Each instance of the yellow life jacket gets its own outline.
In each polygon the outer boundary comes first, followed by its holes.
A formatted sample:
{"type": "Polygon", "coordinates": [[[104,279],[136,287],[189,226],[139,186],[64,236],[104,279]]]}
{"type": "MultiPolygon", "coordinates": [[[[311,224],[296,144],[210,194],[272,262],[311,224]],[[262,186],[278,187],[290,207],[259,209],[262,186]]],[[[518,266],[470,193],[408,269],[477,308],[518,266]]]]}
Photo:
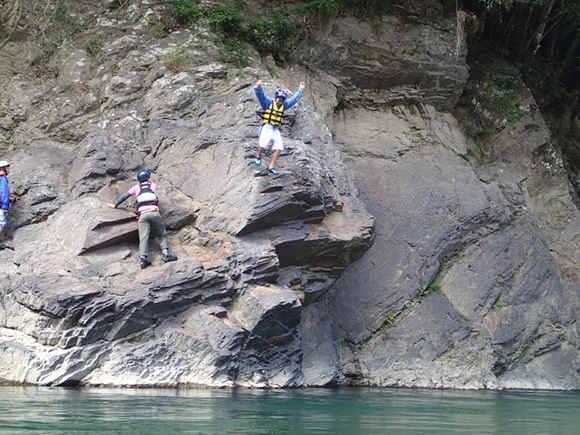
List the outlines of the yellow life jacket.
{"type": "Polygon", "coordinates": [[[276,104],[273,100],[269,108],[264,111],[262,123],[267,123],[271,124],[275,126],[281,126],[282,120],[284,113],[284,103],[278,108],[276,104]]]}

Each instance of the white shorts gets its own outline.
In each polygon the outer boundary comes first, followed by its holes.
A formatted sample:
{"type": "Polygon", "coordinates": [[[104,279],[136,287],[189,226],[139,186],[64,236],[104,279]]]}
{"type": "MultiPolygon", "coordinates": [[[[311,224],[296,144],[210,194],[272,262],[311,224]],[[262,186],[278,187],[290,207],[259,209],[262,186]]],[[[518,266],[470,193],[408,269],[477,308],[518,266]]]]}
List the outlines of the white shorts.
{"type": "Polygon", "coordinates": [[[7,223],[6,218],[6,213],[4,210],[0,209],[0,228],[5,228],[7,223]]]}
{"type": "Polygon", "coordinates": [[[270,143],[273,142],[273,150],[283,150],[282,138],[279,128],[275,128],[270,124],[266,123],[261,125],[259,133],[259,148],[268,148],[270,143]]]}

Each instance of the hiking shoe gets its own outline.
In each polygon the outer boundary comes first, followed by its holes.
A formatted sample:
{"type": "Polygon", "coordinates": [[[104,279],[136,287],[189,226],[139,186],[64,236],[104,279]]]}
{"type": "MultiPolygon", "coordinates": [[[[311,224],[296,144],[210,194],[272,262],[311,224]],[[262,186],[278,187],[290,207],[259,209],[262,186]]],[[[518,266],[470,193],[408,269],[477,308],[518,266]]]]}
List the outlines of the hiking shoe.
{"type": "Polygon", "coordinates": [[[151,262],[147,260],[142,258],[141,260],[140,258],[140,267],[143,269],[148,268],[146,267],[151,266],[152,263],[151,262]]]}
{"type": "Polygon", "coordinates": [[[267,170],[272,173],[272,174],[277,175],[278,173],[274,168],[268,167],[267,166],[267,170]]]}
{"type": "Polygon", "coordinates": [[[178,258],[174,256],[170,255],[164,255],[163,257],[163,261],[166,263],[176,261],[178,258]]]}
{"type": "Polygon", "coordinates": [[[261,158],[257,158],[259,157],[255,158],[255,164],[257,165],[261,165],[261,158]]]}

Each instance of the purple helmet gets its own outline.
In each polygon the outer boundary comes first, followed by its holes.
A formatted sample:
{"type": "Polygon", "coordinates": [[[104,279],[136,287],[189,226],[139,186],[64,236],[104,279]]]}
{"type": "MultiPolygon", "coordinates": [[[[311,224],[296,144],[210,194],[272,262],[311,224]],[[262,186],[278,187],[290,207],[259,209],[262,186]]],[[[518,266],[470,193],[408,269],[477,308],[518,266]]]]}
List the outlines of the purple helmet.
{"type": "Polygon", "coordinates": [[[275,92],[275,97],[279,97],[280,98],[285,99],[287,98],[287,94],[284,90],[280,89],[275,92]]]}

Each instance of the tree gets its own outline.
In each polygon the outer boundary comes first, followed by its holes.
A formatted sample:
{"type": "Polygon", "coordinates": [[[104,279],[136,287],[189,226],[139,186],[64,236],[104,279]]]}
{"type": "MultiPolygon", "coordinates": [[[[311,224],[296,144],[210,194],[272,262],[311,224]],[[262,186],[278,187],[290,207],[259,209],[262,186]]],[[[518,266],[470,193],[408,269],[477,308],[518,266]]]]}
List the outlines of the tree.
{"type": "Polygon", "coordinates": [[[543,92],[544,101],[564,100],[569,104],[578,100],[578,83],[580,79],[580,0],[466,0],[465,6],[477,11],[478,18],[484,22],[484,30],[479,37],[479,42],[485,42],[501,52],[510,56],[521,69],[522,76],[530,88],[537,92],[543,92]]]}

